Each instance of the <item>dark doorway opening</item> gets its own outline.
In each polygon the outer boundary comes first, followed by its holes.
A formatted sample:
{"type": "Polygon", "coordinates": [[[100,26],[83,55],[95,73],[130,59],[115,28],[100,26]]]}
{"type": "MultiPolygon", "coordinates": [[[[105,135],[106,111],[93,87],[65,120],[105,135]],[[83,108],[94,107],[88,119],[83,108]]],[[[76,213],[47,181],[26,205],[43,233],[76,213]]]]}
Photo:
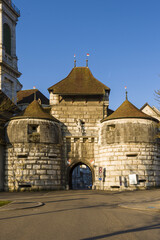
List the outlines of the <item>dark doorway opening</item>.
{"type": "Polygon", "coordinates": [[[82,163],[79,163],[79,164],[72,168],[70,174],[70,189],[92,189],[92,172],[90,168],[86,165],[82,163]]]}

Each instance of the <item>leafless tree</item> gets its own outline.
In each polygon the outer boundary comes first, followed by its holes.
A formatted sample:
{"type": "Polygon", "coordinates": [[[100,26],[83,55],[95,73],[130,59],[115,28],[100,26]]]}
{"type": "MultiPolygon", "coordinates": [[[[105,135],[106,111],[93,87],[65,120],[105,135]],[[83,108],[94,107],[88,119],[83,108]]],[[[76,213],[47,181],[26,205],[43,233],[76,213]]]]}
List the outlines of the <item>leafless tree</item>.
{"type": "Polygon", "coordinates": [[[160,105],[160,89],[156,91],[155,92],[155,99],[160,105]]]}

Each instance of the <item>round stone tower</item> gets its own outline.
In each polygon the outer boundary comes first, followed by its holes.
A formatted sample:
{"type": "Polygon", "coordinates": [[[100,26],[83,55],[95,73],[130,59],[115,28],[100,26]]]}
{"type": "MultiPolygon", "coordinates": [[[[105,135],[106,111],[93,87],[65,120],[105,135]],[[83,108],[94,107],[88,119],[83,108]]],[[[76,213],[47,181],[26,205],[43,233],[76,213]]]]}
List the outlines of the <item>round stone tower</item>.
{"type": "Polygon", "coordinates": [[[6,130],[6,142],[7,140],[6,157],[5,170],[6,174],[5,185],[5,190],[11,190],[9,191],[29,189],[30,190],[53,189],[63,189],[64,184],[63,173],[63,164],[61,158],[61,133],[59,124],[58,120],[53,117],[43,109],[39,103],[35,99],[19,116],[13,117],[7,125],[6,130]]]}
{"type": "MultiPolygon", "coordinates": [[[[158,129],[158,120],[155,119],[145,114],[138,109],[126,99],[120,107],[112,114],[100,122],[102,122],[100,138],[100,157],[97,162],[99,167],[100,165],[103,169],[103,189],[123,189],[142,188],[154,186],[160,186],[160,154],[158,141],[157,137],[158,129]]],[[[100,189],[102,185],[99,184],[100,189]]]]}

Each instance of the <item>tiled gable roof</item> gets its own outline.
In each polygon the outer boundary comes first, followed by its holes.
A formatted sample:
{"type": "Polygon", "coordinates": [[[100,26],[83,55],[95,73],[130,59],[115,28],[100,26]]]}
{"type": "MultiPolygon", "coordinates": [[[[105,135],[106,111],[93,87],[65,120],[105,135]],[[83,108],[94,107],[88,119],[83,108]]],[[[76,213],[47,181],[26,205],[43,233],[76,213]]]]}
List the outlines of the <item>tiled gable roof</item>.
{"type": "Polygon", "coordinates": [[[105,91],[105,90],[110,91],[110,88],[109,88],[105,85],[96,79],[92,74],[89,68],[87,67],[74,67],[67,77],[56,84],[49,88],[48,89],[49,93],[51,91],[56,94],[67,95],[103,95],[105,91]]]}
{"type": "Polygon", "coordinates": [[[50,105],[49,104],[49,99],[42,94],[38,89],[31,89],[27,90],[22,90],[17,93],[17,104],[21,104],[28,103],[30,104],[34,99],[34,95],[36,92],[36,100],[40,99],[42,104],[50,105]]]}
{"type": "Polygon", "coordinates": [[[150,110],[151,108],[151,111],[158,115],[159,116],[160,116],[160,112],[155,106],[151,107],[148,103],[145,103],[140,109],[142,112],[147,106],[150,110]]]}

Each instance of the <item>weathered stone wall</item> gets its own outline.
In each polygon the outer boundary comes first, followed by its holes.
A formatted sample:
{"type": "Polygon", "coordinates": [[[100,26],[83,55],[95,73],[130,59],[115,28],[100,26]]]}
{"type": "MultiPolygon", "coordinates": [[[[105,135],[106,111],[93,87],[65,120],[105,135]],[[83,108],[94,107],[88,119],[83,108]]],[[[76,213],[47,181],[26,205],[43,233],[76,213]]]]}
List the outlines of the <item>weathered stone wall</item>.
{"type": "Polygon", "coordinates": [[[57,143],[61,142],[61,130],[59,124],[55,122],[49,120],[41,119],[15,119],[11,121],[8,124],[6,131],[6,141],[9,143],[19,143],[32,142],[51,143],[57,143]]]}
{"type": "Polygon", "coordinates": [[[61,156],[62,152],[62,148],[61,133],[58,123],[52,121],[40,119],[15,119],[10,121],[7,127],[6,132],[7,147],[6,149],[5,176],[5,190],[11,190],[9,191],[29,189],[31,190],[52,189],[63,189],[65,185],[64,168],[64,163],[61,156]]]}
{"type": "Polygon", "coordinates": [[[93,162],[94,158],[94,147],[96,139],[92,138],[84,137],[78,138],[71,137],[67,137],[65,141],[66,141],[65,146],[66,146],[67,158],[68,161],[86,161],[93,162]]]}
{"type": "Polygon", "coordinates": [[[99,157],[96,162],[96,169],[95,184],[96,188],[105,189],[118,188],[134,188],[135,185],[129,185],[129,174],[137,174],[138,180],[138,185],[135,187],[141,187],[160,186],[160,147],[156,141],[157,125],[156,123],[149,120],[137,119],[116,119],[118,120],[105,121],[102,125],[100,140],[99,145],[99,157]],[[105,175],[102,176],[102,181],[99,181],[99,174],[98,170],[100,166],[105,170],[105,175]]]}
{"type": "Polygon", "coordinates": [[[79,136],[84,135],[89,136],[93,136],[97,137],[98,134],[97,129],[98,125],[103,117],[104,112],[107,107],[104,107],[104,103],[101,97],[84,98],[80,97],[77,96],[76,99],[69,97],[62,97],[64,98],[59,101],[59,103],[52,105],[51,114],[63,123],[62,126],[63,136],[79,136]]]}
{"type": "Polygon", "coordinates": [[[129,144],[112,144],[107,147],[101,147],[99,160],[97,161],[96,176],[96,185],[98,189],[103,186],[105,190],[106,189],[113,187],[130,188],[135,186],[129,186],[129,174],[138,174],[139,184],[136,186],[140,187],[159,186],[160,184],[160,152],[158,146],[151,144],[142,144],[144,143],[138,144],[131,143],[129,144]],[[103,183],[98,180],[99,178],[98,171],[98,167],[102,167],[106,169],[105,176],[105,180],[103,183]],[[122,185],[121,183],[122,180],[122,185]]]}
{"type": "Polygon", "coordinates": [[[15,144],[7,146],[6,152],[5,175],[5,190],[11,190],[9,191],[20,190],[24,190],[29,189],[27,190],[58,189],[63,189],[65,185],[64,172],[64,166],[61,160],[61,145],[57,144],[29,143],[15,143],[15,144]]]}
{"type": "Polygon", "coordinates": [[[1,145],[0,143],[0,190],[1,192],[4,188],[4,145],[1,145]]]}
{"type": "Polygon", "coordinates": [[[68,137],[64,138],[65,159],[66,168],[68,176],[67,174],[66,184],[69,180],[69,174],[75,166],[80,163],[86,164],[91,170],[92,172],[92,177],[94,182],[94,171],[95,157],[97,156],[98,146],[98,142],[97,144],[98,139],[93,137],[88,138],[88,137],[84,136],[86,137],[79,137],[81,138],[75,137],[68,137]]]}
{"type": "Polygon", "coordinates": [[[106,112],[107,106],[108,105],[104,105],[103,98],[99,96],[95,96],[89,97],[90,96],[83,97],[77,96],[70,97],[72,96],[66,96],[61,99],[57,96],[56,101],[52,101],[52,105],[51,114],[58,119],[61,123],[63,138],[63,158],[65,163],[66,169],[66,186],[69,182],[69,172],[73,170],[74,166],[81,163],[85,164],[91,169],[93,181],[95,177],[94,174],[94,166],[98,152],[98,141],[100,125],[100,121],[104,116],[106,112]]]}
{"type": "Polygon", "coordinates": [[[136,119],[132,118],[134,119],[121,119],[106,121],[106,122],[102,124],[101,133],[101,143],[102,145],[106,144],[125,143],[146,143],[155,142],[157,131],[157,123],[153,121],[145,119],[136,119]]]}

